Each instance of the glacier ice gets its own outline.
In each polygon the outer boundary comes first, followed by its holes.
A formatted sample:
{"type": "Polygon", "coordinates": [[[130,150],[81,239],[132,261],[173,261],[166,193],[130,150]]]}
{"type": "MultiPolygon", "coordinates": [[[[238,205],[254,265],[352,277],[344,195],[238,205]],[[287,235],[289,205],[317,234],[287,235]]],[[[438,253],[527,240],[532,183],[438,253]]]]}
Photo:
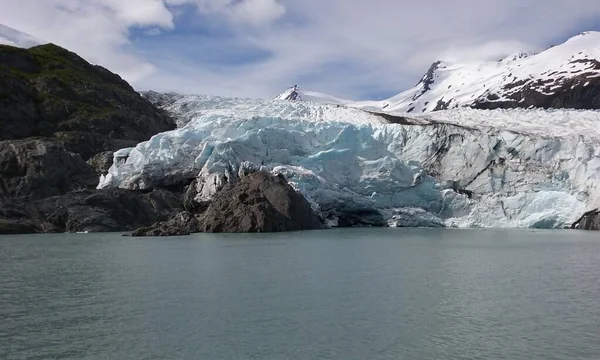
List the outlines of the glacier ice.
{"type": "MultiPolygon", "coordinates": [[[[595,136],[566,133],[559,137],[551,137],[531,131],[522,133],[508,127],[468,126],[452,121],[451,113],[428,114],[425,125],[385,124],[380,116],[355,109],[331,105],[263,100],[228,99],[205,96],[182,96],[169,105],[168,110],[178,115],[181,121],[179,129],[159,134],[133,148],[117,152],[122,157],[100,181],[99,188],[118,187],[129,189],[149,189],[197,178],[198,201],[208,200],[226,182],[236,180],[239,173],[253,167],[283,174],[294,188],[301,192],[328,223],[334,225],[352,218],[364,226],[383,222],[393,226],[518,227],[545,228],[563,228],[575,222],[585,211],[599,206],[600,143],[595,136]]],[[[473,111],[455,117],[475,125],[477,117],[506,116],[506,112],[473,111]]],[[[575,121],[578,116],[600,120],[600,113],[574,112],[568,116],[575,121]]],[[[543,117],[541,112],[530,112],[530,118],[543,117]]],[[[520,116],[527,117],[527,111],[521,110],[520,116]]]]}

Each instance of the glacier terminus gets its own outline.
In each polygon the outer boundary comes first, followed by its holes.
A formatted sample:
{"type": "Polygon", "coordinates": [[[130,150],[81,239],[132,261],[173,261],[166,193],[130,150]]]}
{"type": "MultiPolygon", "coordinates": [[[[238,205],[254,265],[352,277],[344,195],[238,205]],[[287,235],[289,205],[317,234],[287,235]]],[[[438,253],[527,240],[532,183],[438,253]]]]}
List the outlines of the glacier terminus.
{"type": "Polygon", "coordinates": [[[304,195],[324,221],[331,226],[412,226],[562,228],[569,227],[586,212],[600,206],[600,131],[593,125],[600,123],[600,112],[568,110],[489,110],[459,109],[401,116],[383,115],[347,106],[303,101],[236,99],[207,96],[147,93],[147,97],[159,103],[179,120],[179,129],[154,135],[150,140],[115,153],[115,163],[100,181],[98,188],[150,189],[197,179],[197,202],[209,200],[226,182],[235,181],[247,168],[257,168],[284,175],[293,187],[304,195]],[[570,126],[568,121],[589,127],[589,132],[570,126]],[[547,129],[563,130],[552,137],[547,129]],[[512,124],[502,118],[520,119],[512,124]]]}
{"type": "Polygon", "coordinates": [[[415,87],[383,101],[352,101],[294,86],[271,100],[240,99],[194,95],[143,93],[146,98],[172,115],[179,129],[157,135],[133,148],[124,149],[116,153],[114,165],[100,180],[98,188],[150,189],[196,181],[196,202],[206,202],[228,182],[234,182],[249,169],[260,169],[282,175],[308,199],[323,222],[331,226],[394,226],[564,228],[572,227],[586,213],[600,208],[600,111],[600,60],[600,32],[585,32],[537,54],[520,53],[495,61],[456,64],[436,61],[415,87]]]}

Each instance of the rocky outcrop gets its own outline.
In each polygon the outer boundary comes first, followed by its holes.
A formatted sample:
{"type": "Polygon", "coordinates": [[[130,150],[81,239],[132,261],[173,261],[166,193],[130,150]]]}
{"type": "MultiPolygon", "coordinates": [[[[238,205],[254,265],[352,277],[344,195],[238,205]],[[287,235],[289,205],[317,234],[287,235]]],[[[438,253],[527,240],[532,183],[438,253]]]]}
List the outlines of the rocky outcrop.
{"type": "Polygon", "coordinates": [[[182,211],[180,194],[158,189],[148,193],[143,193],[119,189],[108,190],[87,190],[70,192],[60,196],[31,201],[21,198],[0,198],[0,233],[63,232],[106,232],[129,231],[144,226],[148,226],[154,223],[166,220],[178,212],[182,211]]]}
{"type": "Polygon", "coordinates": [[[189,212],[185,211],[175,215],[174,217],[167,221],[159,222],[152,225],[152,226],[140,228],[134,231],[131,235],[135,237],[154,236],[176,236],[189,235],[200,231],[200,226],[196,216],[189,212]]]}
{"type": "Polygon", "coordinates": [[[211,201],[198,203],[195,199],[196,191],[196,181],[192,182],[185,190],[183,196],[183,205],[186,210],[177,214],[168,220],[159,222],[133,231],[132,236],[179,236],[199,232],[222,233],[235,233],[276,232],[317,229],[323,228],[320,219],[316,216],[307,200],[290,186],[282,175],[276,176],[266,172],[257,171],[249,174],[244,174],[236,181],[228,183],[216,193],[211,201]]]}
{"type": "Polygon", "coordinates": [[[219,192],[215,195],[207,210],[202,214],[200,230],[204,232],[275,232],[317,229],[322,228],[321,222],[313,211],[308,201],[299,193],[294,190],[281,175],[276,176],[263,172],[256,172],[242,178],[236,183],[229,183],[219,192]]]}
{"type": "Polygon", "coordinates": [[[53,139],[26,139],[10,141],[0,141],[0,196],[11,197],[26,197],[30,199],[38,199],[60,195],[72,190],[94,187],[97,181],[97,177],[92,168],[81,159],[80,155],[66,151],[61,143],[53,139]]]}
{"type": "Polygon", "coordinates": [[[588,212],[583,215],[579,220],[572,225],[572,229],[587,230],[600,230],[600,210],[596,209],[588,212]]]}

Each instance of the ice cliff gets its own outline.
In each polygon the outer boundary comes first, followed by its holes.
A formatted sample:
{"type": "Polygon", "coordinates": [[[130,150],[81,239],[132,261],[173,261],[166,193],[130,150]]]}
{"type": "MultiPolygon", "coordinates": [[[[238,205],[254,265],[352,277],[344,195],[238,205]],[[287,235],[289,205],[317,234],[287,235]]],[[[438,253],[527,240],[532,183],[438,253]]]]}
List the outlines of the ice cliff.
{"type": "Polygon", "coordinates": [[[498,110],[494,111],[466,110],[443,111],[415,117],[411,124],[389,124],[384,117],[352,108],[306,102],[232,99],[204,96],[173,96],[172,101],[164,101],[164,108],[178,118],[180,129],[159,134],[133,148],[118,152],[120,157],[100,181],[99,188],[149,189],[198,179],[198,201],[208,200],[227,182],[236,180],[239,173],[256,166],[282,175],[310,201],[319,215],[330,225],[442,226],[560,228],[569,226],[585,212],[599,206],[600,143],[597,126],[600,120],[600,113],[593,111],[498,110]],[[550,135],[552,127],[563,130],[559,136],[550,135]],[[501,121],[518,117],[520,122],[501,121]]]}

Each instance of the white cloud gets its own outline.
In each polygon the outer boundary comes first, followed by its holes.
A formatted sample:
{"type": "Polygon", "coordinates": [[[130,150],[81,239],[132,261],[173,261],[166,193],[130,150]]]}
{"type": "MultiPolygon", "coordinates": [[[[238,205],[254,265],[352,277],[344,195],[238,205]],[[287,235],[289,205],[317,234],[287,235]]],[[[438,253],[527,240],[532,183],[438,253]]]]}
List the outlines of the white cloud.
{"type": "Polygon", "coordinates": [[[437,57],[442,60],[450,62],[480,61],[500,59],[508,55],[515,54],[522,52],[531,52],[538,49],[533,45],[514,40],[500,41],[492,41],[473,45],[455,46],[445,49],[446,50],[437,57]]]}
{"type": "Polygon", "coordinates": [[[399,91],[414,84],[434,60],[441,59],[458,61],[496,59],[518,51],[536,50],[561,41],[583,30],[597,30],[585,24],[600,24],[600,8],[595,0],[507,0],[500,2],[473,0],[437,0],[415,1],[393,0],[72,0],[0,0],[0,22],[35,36],[64,46],[119,73],[139,88],[247,96],[272,96],[285,87],[297,82],[303,87],[352,98],[364,97],[366,92],[375,93],[399,91]],[[226,30],[233,36],[209,42],[206,37],[176,31],[183,25],[175,14],[184,8],[188,18],[191,13],[181,5],[194,6],[200,23],[226,30]],[[240,57],[239,50],[251,47],[272,55],[250,63],[233,66],[216,62],[206,63],[200,55],[229,50],[233,57],[240,57]],[[130,34],[133,27],[153,32],[176,30],[169,35],[169,42],[150,48],[140,48],[130,42],[130,34]]]}
{"type": "Polygon", "coordinates": [[[84,0],[0,0],[0,22],[6,25],[77,52],[93,63],[99,63],[120,74],[130,81],[134,83],[155,73],[156,69],[150,62],[136,55],[134,51],[130,50],[129,31],[132,26],[155,26],[163,28],[173,28],[174,24],[172,15],[161,0],[84,0]]]}

